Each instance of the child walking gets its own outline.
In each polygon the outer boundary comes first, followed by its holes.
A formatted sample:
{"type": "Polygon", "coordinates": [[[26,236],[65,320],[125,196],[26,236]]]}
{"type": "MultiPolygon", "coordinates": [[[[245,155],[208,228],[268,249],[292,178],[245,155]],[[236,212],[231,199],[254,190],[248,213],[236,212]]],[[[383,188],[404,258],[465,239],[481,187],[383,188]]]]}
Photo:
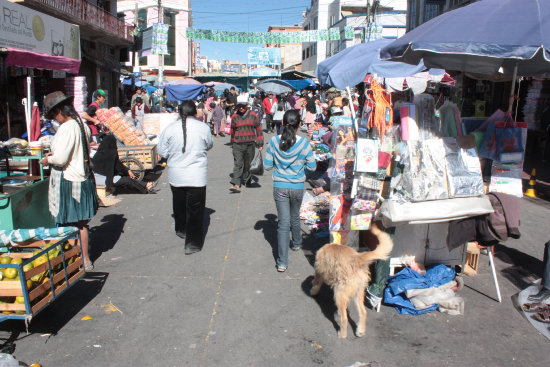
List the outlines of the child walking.
{"type": "Polygon", "coordinates": [[[294,109],[285,112],[282,123],[283,127],[281,135],[272,137],[268,144],[264,161],[265,169],[274,169],[273,176],[273,193],[278,215],[277,239],[278,243],[277,272],[285,272],[288,266],[288,257],[289,247],[296,251],[300,250],[302,243],[299,212],[303,197],[305,178],[306,180],[305,170],[316,170],[316,163],[309,143],[305,138],[295,135],[301,123],[300,113],[294,109]],[[290,246],[290,233],[292,233],[292,246],[290,246]]]}

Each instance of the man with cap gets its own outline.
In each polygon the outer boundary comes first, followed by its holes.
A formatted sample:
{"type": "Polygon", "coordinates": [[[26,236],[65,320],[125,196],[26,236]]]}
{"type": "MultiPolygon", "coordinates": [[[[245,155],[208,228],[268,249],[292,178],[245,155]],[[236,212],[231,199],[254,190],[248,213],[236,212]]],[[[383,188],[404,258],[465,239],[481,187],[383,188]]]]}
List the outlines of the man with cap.
{"type": "Polygon", "coordinates": [[[102,107],[100,106],[106,102],[106,95],[105,91],[101,89],[97,89],[93,94],[94,98],[93,102],[90,104],[85,112],[83,112],[82,117],[90,128],[93,137],[97,143],[97,137],[99,134],[99,126],[101,126],[101,122],[96,118],[96,110],[102,107]]]}
{"type": "Polygon", "coordinates": [[[250,165],[254,157],[256,146],[261,151],[263,148],[264,140],[260,121],[258,117],[254,112],[250,111],[247,103],[237,103],[236,111],[231,120],[231,138],[234,161],[233,176],[231,183],[230,191],[236,193],[240,191],[242,183],[249,185],[251,180],[250,165]]]}
{"type": "Polygon", "coordinates": [[[277,99],[274,95],[273,92],[269,91],[267,96],[263,101],[263,107],[265,112],[266,120],[266,130],[272,132],[274,128],[273,116],[271,113],[272,108],[273,104],[277,101],[277,99]]]}

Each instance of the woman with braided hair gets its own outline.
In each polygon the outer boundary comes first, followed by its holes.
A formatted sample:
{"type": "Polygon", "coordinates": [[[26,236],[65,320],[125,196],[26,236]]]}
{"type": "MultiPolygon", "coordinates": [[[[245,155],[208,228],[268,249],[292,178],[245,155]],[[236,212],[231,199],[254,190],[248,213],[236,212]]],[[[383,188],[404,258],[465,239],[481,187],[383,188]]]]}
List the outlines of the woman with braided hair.
{"type": "Polygon", "coordinates": [[[47,118],[54,119],[59,122],[60,126],[51,145],[51,151],[40,161],[44,165],[49,165],[51,168],[49,190],[48,195],[50,212],[55,218],[56,223],[62,226],[75,226],[79,228],[81,240],[83,265],[86,271],[94,270],[88,252],[88,233],[87,224],[97,211],[98,207],[98,200],[95,183],[90,165],[90,149],[91,133],[90,129],[81,119],[72,105],[73,97],[68,97],[59,91],[47,95],[44,100],[44,111],[47,118]]]}
{"type": "Polygon", "coordinates": [[[185,240],[185,254],[191,254],[202,249],[204,240],[203,235],[203,218],[205,206],[208,162],[207,157],[207,151],[213,147],[213,140],[209,126],[195,118],[197,111],[194,101],[184,101],[179,107],[180,118],[166,127],[161,133],[157,147],[159,155],[167,159],[168,179],[171,187],[173,198],[173,211],[176,235],[185,240]]]}

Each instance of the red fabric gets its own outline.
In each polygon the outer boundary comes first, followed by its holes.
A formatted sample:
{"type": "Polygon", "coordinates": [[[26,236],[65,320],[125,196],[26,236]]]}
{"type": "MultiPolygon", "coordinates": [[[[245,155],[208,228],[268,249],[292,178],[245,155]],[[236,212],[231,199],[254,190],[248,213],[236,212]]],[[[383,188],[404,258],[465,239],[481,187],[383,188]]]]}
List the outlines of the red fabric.
{"type": "MultiPolygon", "coordinates": [[[[262,103],[265,113],[271,115],[271,112],[272,104],[267,96],[263,101],[262,103]]],[[[273,103],[274,103],[278,100],[277,99],[275,96],[273,99],[273,103]]]]}
{"type": "Polygon", "coordinates": [[[61,56],[57,56],[22,50],[8,48],[8,54],[5,60],[6,65],[10,66],[14,66],[34,68],[69,72],[73,74],[78,74],[79,72],[81,62],[82,61],[61,56]]]}
{"type": "Polygon", "coordinates": [[[41,130],[40,121],[40,112],[38,106],[33,106],[31,118],[30,129],[29,137],[30,135],[30,141],[37,141],[40,135],[41,130]]]}
{"type": "MultiPolygon", "coordinates": [[[[90,129],[92,135],[99,135],[99,128],[94,123],[90,121],[86,121],[86,122],[90,129]]],[[[94,106],[98,109],[100,109],[100,105],[96,102],[94,101],[87,107],[94,106]]],[[[96,115],[92,116],[89,117],[95,117],[96,115]]]]}
{"type": "Polygon", "coordinates": [[[242,116],[235,114],[231,117],[231,121],[230,125],[231,129],[231,143],[254,143],[255,141],[257,147],[263,147],[264,143],[264,139],[259,119],[254,112],[248,112],[246,115],[242,116]]]}

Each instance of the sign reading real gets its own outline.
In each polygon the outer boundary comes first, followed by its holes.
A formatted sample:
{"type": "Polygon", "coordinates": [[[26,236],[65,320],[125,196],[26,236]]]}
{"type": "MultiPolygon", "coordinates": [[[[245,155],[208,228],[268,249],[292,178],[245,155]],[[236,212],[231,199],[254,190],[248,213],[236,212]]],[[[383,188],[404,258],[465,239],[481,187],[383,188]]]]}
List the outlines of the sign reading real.
{"type": "Polygon", "coordinates": [[[5,0],[0,0],[0,47],[10,48],[48,54],[54,56],[62,56],[80,60],[80,40],[79,27],[25,7],[5,0]]]}

